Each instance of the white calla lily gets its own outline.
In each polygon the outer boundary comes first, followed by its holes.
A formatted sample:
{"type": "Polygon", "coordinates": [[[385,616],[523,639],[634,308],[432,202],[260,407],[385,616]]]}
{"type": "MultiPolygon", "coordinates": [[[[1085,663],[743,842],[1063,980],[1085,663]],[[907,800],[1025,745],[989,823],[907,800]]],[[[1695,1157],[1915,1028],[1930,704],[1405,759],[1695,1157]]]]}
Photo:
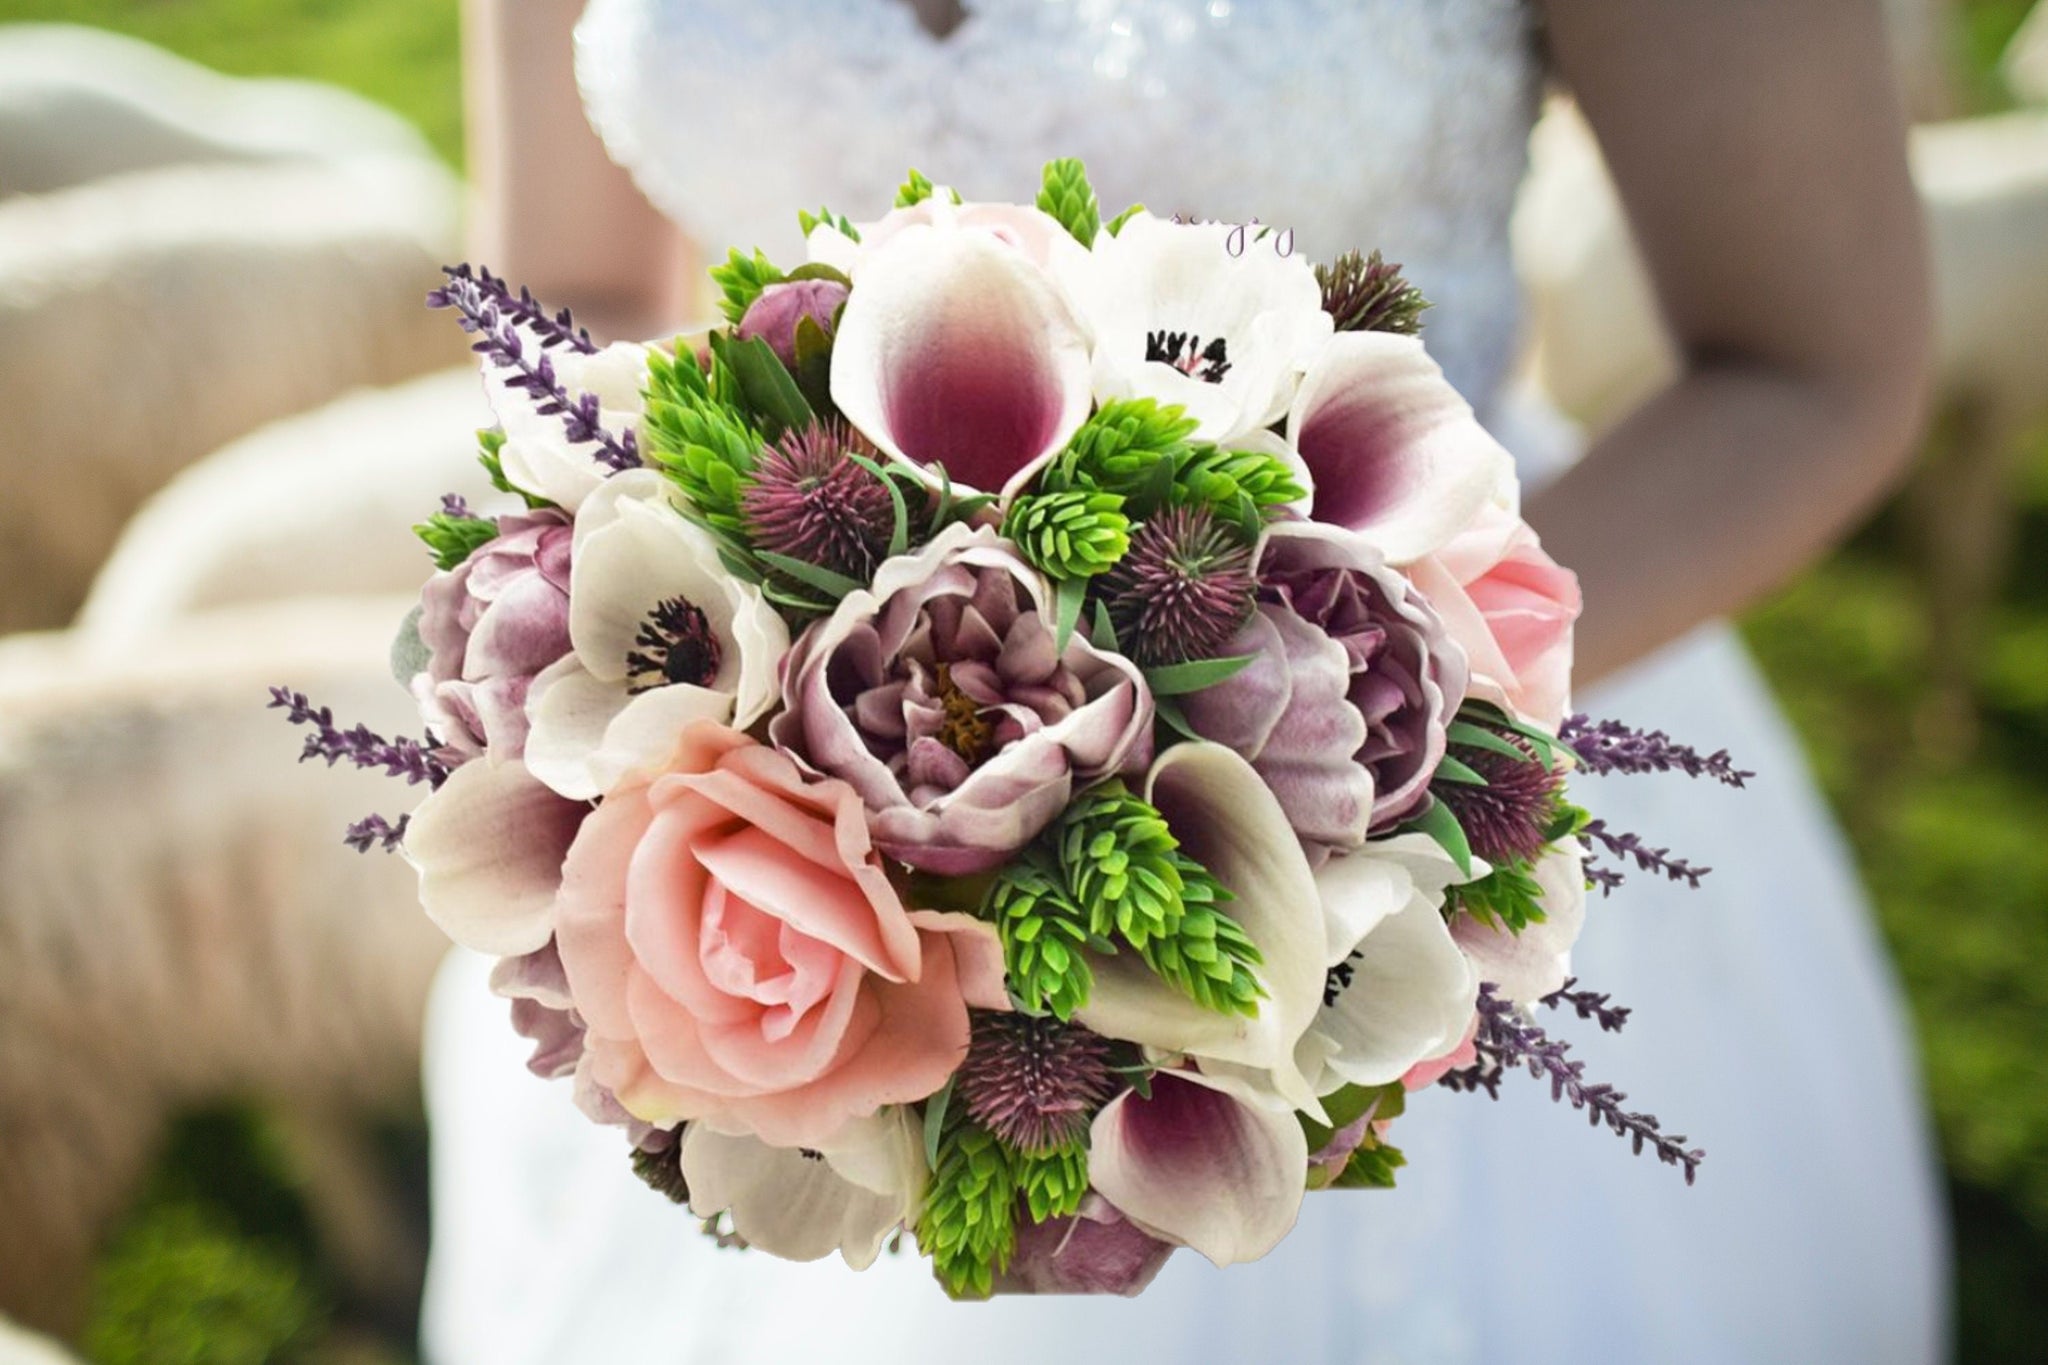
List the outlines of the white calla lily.
{"type": "Polygon", "coordinates": [[[1297,1107],[1319,1114],[1315,1088],[1297,1063],[1297,1047],[1321,1005],[1326,969],[1326,934],[1310,866],[1276,799],[1252,767],[1235,752],[1214,743],[1190,742],[1172,746],[1154,763],[1146,783],[1146,799],[1161,810],[1185,851],[1212,873],[1234,898],[1222,908],[1238,923],[1263,957],[1256,973],[1267,993],[1254,1017],[1222,1013],[1196,1003],[1159,978],[1133,952],[1093,958],[1094,990],[1077,1018],[1098,1033],[1139,1043],[1158,1052],[1198,1058],[1213,1075],[1225,1071],[1244,1075],[1297,1107]]]}
{"type": "Polygon", "coordinates": [[[1220,1267],[1256,1259],[1277,1245],[1294,1226],[1304,1191],[1303,1173],[1308,1155],[1305,1133],[1290,1106],[1236,1077],[1207,1075],[1191,1070],[1161,1070],[1151,1077],[1149,1098],[1130,1090],[1108,1103],[1091,1126],[1089,1174],[1094,1189],[1132,1223],[1155,1237],[1192,1248],[1220,1267]]]}
{"type": "Polygon", "coordinates": [[[854,283],[835,332],[830,379],[831,396],[843,416],[886,453],[931,480],[933,465],[943,464],[954,484],[990,492],[1014,493],[1064,445],[1090,412],[1087,335],[1049,273],[1009,241],[941,212],[928,221],[909,223],[857,257],[854,283]]]}
{"type": "Polygon", "coordinates": [[[536,776],[566,797],[591,800],[633,771],[664,759],[687,724],[702,719],[746,728],[768,712],[776,700],[776,669],[790,642],[786,625],[757,588],[727,571],[710,536],[675,510],[667,481],[653,470],[633,470],[615,476],[589,498],[577,517],[571,558],[569,620],[572,653],[537,675],[528,695],[529,736],[524,757],[536,776]],[[704,641],[673,643],[663,655],[662,632],[681,623],[705,635],[716,654],[716,666],[703,681],[669,681],[661,665],[681,663],[675,649],[704,650],[704,641]]]}
{"type": "Polygon", "coordinates": [[[919,1123],[907,1107],[893,1106],[848,1124],[830,1146],[815,1150],[771,1146],[752,1136],[722,1134],[701,1123],[690,1125],[683,1138],[681,1165],[693,1213],[704,1219],[730,1210],[734,1231],[750,1245],[787,1260],[812,1261],[837,1251],[853,1270],[872,1265],[889,1234],[915,1219],[928,1179],[919,1123]]]}
{"type": "Polygon", "coordinates": [[[1513,498],[1513,460],[1481,424],[1416,337],[1370,331],[1337,333],[1303,377],[1288,417],[1287,434],[1314,478],[1316,518],[1355,530],[1396,564],[1406,564],[1445,545],[1491,502],[1513,498]]]}

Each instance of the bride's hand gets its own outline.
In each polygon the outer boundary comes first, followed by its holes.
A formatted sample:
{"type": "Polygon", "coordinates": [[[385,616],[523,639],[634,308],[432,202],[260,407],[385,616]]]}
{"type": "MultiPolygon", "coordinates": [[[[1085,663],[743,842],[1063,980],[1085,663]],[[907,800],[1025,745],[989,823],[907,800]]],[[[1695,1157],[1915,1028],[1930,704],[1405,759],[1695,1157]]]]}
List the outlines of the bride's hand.
{"type": "Polygon", "coordinates": [[[1588,605],[1580,626],[1577,678],[1587,683],[1711,617],[1741,608],[1792,575],[1853,526],[1908,467],[1922,417],[1931,332],[1928,271],[1919,206],[1905,163],[1904,125],[1876,0],[1765,0],[1705,5],[1693,0],[1541,0],[1555,65],[1599,137],[1683,363],[1679,378],[1603,437],[1579,466],[1531,502],[1530,517],[1555,557],[1579,571],[1588,605]]]}

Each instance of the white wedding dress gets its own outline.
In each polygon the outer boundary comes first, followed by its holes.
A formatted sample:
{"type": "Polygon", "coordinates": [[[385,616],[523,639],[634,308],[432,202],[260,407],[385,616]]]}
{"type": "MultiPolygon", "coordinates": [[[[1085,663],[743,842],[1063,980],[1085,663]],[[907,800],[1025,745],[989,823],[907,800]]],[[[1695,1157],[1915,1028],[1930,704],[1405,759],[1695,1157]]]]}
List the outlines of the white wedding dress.
{"type": "MultiPolygon", "coordinates": [[[[1576,965],[1585,982],[1637,1008],[1622,1036],[1552,1015],[1590,1067],[1708,1151],[1697,1187],[1551,1099],[1546,1085],[1518,1073],[1498,1101],[1436,1089],[1415,1096],[1394,1137],[1412,1158],[1396,1191],[1310,1196],[1294,1234],[1263,1261],[1220,1271],[1184,1250],[1140,1299],[1011,1298],[974,1306],[948,1303],[914,1255],[887,1256],[867,1274],[720,1249],[630,1174],[623,1135],[585,1122],[562,1085],[536,1081],[476,958],[455,957],[437,987],[427,1055],[437,1202],[424,1341],[431,1365],[830,1361],[996,1365],[1073,1361],[1438,1362],[1925,1362],[1940,1359],[1946,1324],[1946,1244],[1930,1144],[1899,1000],[1837,833],[1804,770],[1798,747],[1729,628],[1704,629],[1581,704],[1736,756],[1759,776],[1744,793],[1670,776],[1589,780],[1583,797],[1613,823],[1717,869],[1697,893],[1638,876],[1592,910],[1576,965]]],[[[1542,447],[1499,397],[1516,344],[1518,302],[1506,232],[1542,74],[1530,16],[1518,0],[966,0],[970,18],[942,40],[926,33],[904,0],[594,0],[579,32],[578,71],[595,123],[650,195],[707,248],[759,245],[780,261],[798,259],[797,206],[877,216],[910,165],[977,198],[1028,199],[1049,156],[1083,156],[1106,204],[1293,226],[1298,250],[1323,260],[1348,246],[1383,247],[1435,301],[1425,336],[1450,375],[1512,446],[1542,447]]]]}

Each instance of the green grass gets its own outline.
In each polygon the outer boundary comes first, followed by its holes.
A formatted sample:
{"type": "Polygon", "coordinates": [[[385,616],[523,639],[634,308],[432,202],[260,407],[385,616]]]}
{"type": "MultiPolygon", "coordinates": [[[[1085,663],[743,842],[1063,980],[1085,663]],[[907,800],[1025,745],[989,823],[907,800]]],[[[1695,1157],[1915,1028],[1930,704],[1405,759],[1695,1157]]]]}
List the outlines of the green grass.
{"type": "MultiPolygon", "coordinates": [[[[1924,740],[1927,605],[1903,513],[1894,507],[1846,548],[1750,617],[1744,628],[1791,713],[1858,850],[1909,994],[1949,1173],[1957,1222],[1959,1360],[1974,1365],[2038,1359],[2039,1307],[2048,1297],[2048,943],[2048,555],[2018,563],[2002,595],[1981,669],[1982,735],[1964,758],[1924,740]]],[[[91,1340],[101,1360],[182,1360],[178,1324],[201,1312],[232,1319],[251,1359],[319,1359],[336,1354],[348,1311],[313,1255],[289,1180],[262,1138],[260,1119],[210,1115],[187,1127],[101,1268],[91,1340]],[[164,1313],[168,1338],[136,1335],[164,1313]]],[[[461,158],[457,0],[0,0],[0,21],[65,19],[138,35],[225,72],[323,78],[384,102],[417,123],[452,163],[461,158]]],[[[1992,65],[2032,0],[1963,0],[1953,38],[1966,108],[2003,105],[1992,65]]],[[[2028,460],[2020,490],[2024,545],[2048,545],[2048,444],[2028,460]]],[[[406,1332],[385,1327],[385,1337],[403,1351],[406,1332]]]]}

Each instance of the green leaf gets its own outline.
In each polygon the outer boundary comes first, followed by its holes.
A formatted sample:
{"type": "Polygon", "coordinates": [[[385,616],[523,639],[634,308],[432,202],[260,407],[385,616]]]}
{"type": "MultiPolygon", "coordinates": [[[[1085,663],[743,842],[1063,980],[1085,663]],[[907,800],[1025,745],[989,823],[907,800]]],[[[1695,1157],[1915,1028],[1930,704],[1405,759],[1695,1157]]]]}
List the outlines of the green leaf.
{"type": "Polygon", "coordinates": [[[1406,1165],[1404,1154],[1397,1148],[1381,1142],[1373,1141],[1362,1146],[1353,1153],[1343,1172],[1333,1183],[1333,1188],[1393,1188],[1395,1184],[1395,1171],[1406,1165]]]}
{"type": "Polygon", "coordinates": [[[864,589],[867,585],[832,570],[781,554],[765,551],[757,551],[757,557],[764,563],[800,582],[828,594],[835,602],[850,593],[864,589]]]}
{"type": "Polygon", "coordinates": [[[1081,611],[1086,600],[1087,579],[1070,579],[1057,582],[1055,590],[1056,651],[1063,655],[1078,623],[1081,611]]]}
{"type": "Polygon", "coordinates": [[[1155,697],[1155,713],[1160,720],[1186,739],[1199,741],[1205,738],[1195,730],[1179,703],[1170,697],[1155,697]]]}
{"type": "Polygon", "coordinates": [[[894,557],[903,554],[908,544],[909,513],[903,493],[896,476],[899,470],[896,466],[886,470],[867,457],[848,452],[846,458],[865,470],[881,482],[892,501],[893,523],[891,537],[884,557],[894,557]]]}
{"type": "Polygon", "coordinates": [[[1460,760],[1447,753],[1440,761],[1432,777],[1433,782],[1438,780],[1468,785],[1489,786],[1489,782],[1483,775],[1460,760]]]}
{"type": "Polygon", "coordinates": [[[750,257],[742,255],[737,248],[732,248],[725,263],[712,266],[708,272],[722,293],[721,310],[730,324],[737,325],[753,302],[768,284],[780,282],[785,276],[758,249],[750,257]]]}
{"type": "Polygon", "coordinates": [[[858,231],[847,218],[821,206],[816,214],[800,210],[798,216],[803,235],[808,237],[815,228],[822,224],[833,228],[857,244],[861,239],[858,231]]]}
{"type": "Polygon", "coordinates": [[[836,411],[830,396],[830,369],[832,350],[832,339],[814,318],[806,316],[799,319],[794,334],[795,367],[792,377],[812,412],[820,414],[830,414],[836,411]]]}
{"type": "Polygon", "coordinates": [[[1244,655],[1171,664],[1144,670],[1148,688],[1155,698],[1183,695],[1204,690],[1233,676],[1255,661],[1257,655],[1244,655]]]}
{"type": "Polygon", "coordinates": [[[1018,1193],[1014,1161],[997,1140],[957,1109],[942,1131],[916,1230],[919,1249],[932,1258],[934,1273],[948,1294],[956,1298],[985,1298],[992,1292],[994,1275],[1006,1268],[1014,1251],[1018,1193]]]}
{"type": "Polygon", "coordinates": [[[1093,578],[1113,568],[1128,549],[1130,522],[1122,510],[1124,499],[1116,493],[1081,489],[1024,493],[1013,500],[1003,522],[1003,534],[1015,543],[1026,561],[1055,580],[1093,578]]]}
{"type": "Polygon", "coordinates": [[[1108,232],[1113,237],[1119,234],[1122,227],[1129,221],[1138,214],[1145,211],[1143,204],[1132,204],[1105,225],[1108,232]]]}
{"type": "Polygon", "coordinates": [[[1466,747],[1482,749],[1520,761],[1535,761],[1535,756],[1489,729],[1464,720],[1454,720],[1447,726],[1446,733],[1450,743],[1466,747]]]}
{"type": "Polygon", "coordinates": [[[1037,207],[1057,220],[1084,248],[1092,248],[1101,224],[1098,202],[1082,162],[1072,157],[1049,161],[1044,168],[1042,185],[1037,200],[1037,207]]]}
{"type": "Polygon", "coordinates": [[[931,197],[934,189],[933,183],[919,171],[912,167],[904,184],[899,188],[894,204],[900,208],[912,207],[931,197]]]}
{"type": "Polygon", "coordinates": [[[815,420],[815,415],[789,371],[765,340],[759,337],[745,339],[713,333],[712,347],[733,370],[750,411],[765,424],[763,435],[772,440],[784,431],[804,428],[815,420]]]}
{"type": "Polygon", "coordinates": [[[1438,843],[1467,877],[1473,874],[1473,857],[1468,838],[1455,816],[1443,801],[1431,801],[1420,815],[1408,822],[1406,828],[1426,834],[1438,843]]]}
{"type": "Polygon", "coordinates": [[[944,1085],[926,1100],[923,1130],[924,1147],[928,1167],[937,1167],[939,1160],[939,1147],[955,1083],[955,1077],[949,1077],[944,1085]]]}
{"type": "Polygon", "coordinates": [[[458,567],[483,545],[496,538],[499,532],[495,520],[470,516],[457,516],[438,511],[411,529],[428,548],[438,569],[448,572],[458,567]]]}

